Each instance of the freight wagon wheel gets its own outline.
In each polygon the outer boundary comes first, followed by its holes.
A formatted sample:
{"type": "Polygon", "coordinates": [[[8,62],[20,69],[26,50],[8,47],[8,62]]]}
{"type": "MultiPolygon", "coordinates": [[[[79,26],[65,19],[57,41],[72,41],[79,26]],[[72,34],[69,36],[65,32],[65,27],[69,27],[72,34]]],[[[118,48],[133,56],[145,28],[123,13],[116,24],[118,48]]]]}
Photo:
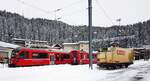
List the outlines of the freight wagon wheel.
{"type": "Polygon", "coordinates": [[[124,66],[122,65],[118,65],[119,68],[122,68],[124,66]]]}
{"type": "Polygon", "coordinates": [[[126,63],[125,68],[128,68],[128,64],[127,65],[126,63]]]}
{"type": "Polygon", "coordinates": [[[107,67],[106,65],[106,69],[109,69],[108,65],[107,67]]]}
{"type": "Polygon", "coordinates": [[[116,69],[118,67],[115,65],[111,67],[113,68],[111,69],[116,69]]]}
{"type": "Polygon", "coordinates": [[[108,70],[112,69],[110,66],[106,66],[107,71],[108,70]]]}

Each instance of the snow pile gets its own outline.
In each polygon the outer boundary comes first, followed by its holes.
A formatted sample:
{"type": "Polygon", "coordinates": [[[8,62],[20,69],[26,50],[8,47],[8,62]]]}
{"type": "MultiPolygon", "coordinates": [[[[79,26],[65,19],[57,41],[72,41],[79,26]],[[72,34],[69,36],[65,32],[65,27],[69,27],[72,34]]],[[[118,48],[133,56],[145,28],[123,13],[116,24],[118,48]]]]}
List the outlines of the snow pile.
{"type": "Polygon", "coordinates": [[[0,80],[3,81],[136,81],[137,76],[142,76],[143,81],[149,81],[150,72],[146,74],[140,74],[140,73],[148,71],[150,68],[150,61],[145,61],[142,60],[138,61],[134,61],[136,62],[132,65],[128,67],[130,68],[124,69],[126,68],[114,70],[109,70],[99,69],[97,65],[95,63],[93,66],[93,70],[90,70],[88,65],[78,65],[74,66],[70,65],[55,65],[41,66],[27,67],[9,68],[5,67],[7,66],[0,65],[0,80]]]}
{"type": "Polygon", "coordinates": [[[0,47],[12,48],[16,48],[20,46],[17,45],[15,45],[13,44],[7,43],[0,41],[0,47]]]}
{"type": "Polygon", "coordinates": [[[94,69],[92,70],[90,70],[88,65],[79,65],[75,66],[69,65],[48,65],[50,66],[46,66],[30,67],[26,67],[10,68],[3,68],[3,66],[1,66],[0,71],[0,80],[5,81],[94,81],[92,80],[96,81],[100,79],[105,79],[106,74],[111,73],[116,71],[109,71],[101,70],[97,69],[97,65],[93,65],[94,69]]]}

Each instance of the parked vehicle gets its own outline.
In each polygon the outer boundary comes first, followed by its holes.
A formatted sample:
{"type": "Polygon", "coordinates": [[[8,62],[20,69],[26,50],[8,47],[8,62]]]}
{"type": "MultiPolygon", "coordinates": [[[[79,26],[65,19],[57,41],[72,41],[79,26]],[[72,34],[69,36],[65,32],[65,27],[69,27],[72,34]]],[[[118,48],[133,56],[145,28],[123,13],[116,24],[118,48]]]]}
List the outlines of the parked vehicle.
{"type": "Polygon", "coordinates": [[[9,67],[22,66],[27,66],[42,65],[46,65],[50,64],[49,53],[48,51],[44,50],[31,49],[25,48],[17,48],[13,50],[12,49],[11,59],[10,57],[9,63],[9,67]]]}
{"type": "Polygon", "coordinates": [[[97,64],[98,66],[103,67],[108,69],[113,68],[114,69],[118,67],[123,67],[123,66],[127,68],[130,64],[133,64],[133,50],[128,48],[113,47],[111,48],[106,49],[108,48],[106,48],[100,51],[97,56],[97,64]]]}
{"type": "MultiPolygon", "coordinates": [[[[85,52],[82,52],[77,50],[73,50],[68,53],[67,52],[57,51],[53,51],[41,50],[37,49],[21,48],[17,48],[13,50],[12,51],[11,58],[9,60],[9,67],[24,66],[28,66],[43,65],[51,65],[66,64],[70,64],[74,65],[81,64],[88,64],[89,62],[89,54],[85,52]]],[[[96,54],[93,54],[93,63],[96,63],[96,54]]]]}
{"type": "MultiPolygon", "coordinates": [[[[71,60],[71,64],[75,65],[76,63],[76,65],[79,64],[89,64],[89,54],[86,52],[81,51],[77,50],[72,50],[69,54],[71,55],[69,55],[71,60]]],[[[96,55],[98,54],[94,53],[92,55],[93,58],[92,61],[94,65],[96,62],[96,55]]]]}

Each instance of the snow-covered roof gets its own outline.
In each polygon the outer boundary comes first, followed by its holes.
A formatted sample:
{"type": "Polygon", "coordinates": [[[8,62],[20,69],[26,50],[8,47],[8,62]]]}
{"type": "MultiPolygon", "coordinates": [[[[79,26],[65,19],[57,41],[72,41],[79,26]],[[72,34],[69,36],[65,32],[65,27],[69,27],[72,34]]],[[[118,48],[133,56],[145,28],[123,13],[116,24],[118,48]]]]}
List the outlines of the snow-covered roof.
{"type": "Polygon", "coordinates": [[[20,46],[8,43],[0,41],[0,47],[13,48],[15,48],[20,47],[20,46]]]}
{"type": "Polygon", "coordinates": [[[79,43],[63,43],[63,45],[77,45],[79,43]]]}
{"type": "Polygon", "coordinates": [[[84,44],[82,43],[87,44],[90,42],[88,41],[79,41],[78,43],[82,44],[80,43],[84,44]]]}
{"type": "Polygon", "coordinates": [[[84,44],[88,44],[90,42],[86,41],[78,41],[80,42],[72,43],[63,43],[63,45],[71,45],[84,44]]]}

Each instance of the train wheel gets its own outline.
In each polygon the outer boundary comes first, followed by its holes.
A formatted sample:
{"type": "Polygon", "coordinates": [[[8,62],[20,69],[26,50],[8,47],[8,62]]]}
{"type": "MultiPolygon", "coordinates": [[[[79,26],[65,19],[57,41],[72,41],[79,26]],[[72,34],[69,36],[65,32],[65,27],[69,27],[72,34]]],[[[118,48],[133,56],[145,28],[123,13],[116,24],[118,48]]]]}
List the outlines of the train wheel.
{"type": "Polygon", "coordinates": [[[10,67],[17,67],[13,64],[9,64],[8,67],[12,68],[10,67]]]}
{"type": "Polygon", "coordinates": [[[126,63],[125,68],[128,68],[128,64],[127,65],[126,63]]]}
{"type": "Polygon", "coordinates": [[[108,70],[112,69],[112,67],[110,66],[106,66],[107,71],[108,70]]]}
{"type": "Polygon", "coordinates": [[[116,69],[118,67],[115,65],[111,67],[113,68],[111,69],[116,69]]]}
{"type": "Polygon", "coordinates": [[[111,68],[109,66],[105,66],[107,67],[105,68],[109,70],[111,68]]]}
{"type": "Polygon", "coordinates": [[[124,66],[122,65],[118,65],[119,68],[122,68],[124,66]]]}

